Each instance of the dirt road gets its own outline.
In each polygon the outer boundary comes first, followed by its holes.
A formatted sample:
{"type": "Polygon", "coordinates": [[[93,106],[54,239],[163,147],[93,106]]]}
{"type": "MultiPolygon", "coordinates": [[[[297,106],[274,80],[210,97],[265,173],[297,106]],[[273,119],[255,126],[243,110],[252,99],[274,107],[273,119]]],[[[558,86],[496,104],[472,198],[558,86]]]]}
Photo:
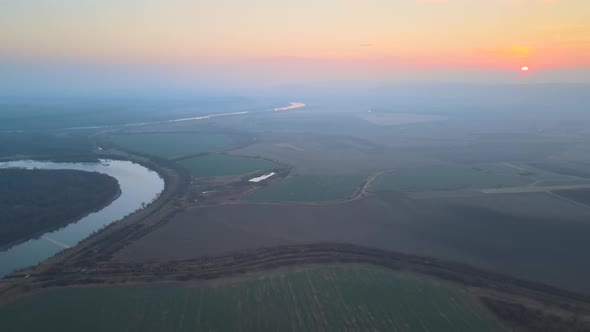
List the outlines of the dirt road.
{"type": "Polygon", "coordinates": [[[511,187],[497,188],[481,189],[480,192],[487,194],[503,194],[526,193],[548,192],[562,190],[585,189],[590,189],[590,184],[577,184],[575,185],[567,185],[545,186],[525,186],[511,187]]]}

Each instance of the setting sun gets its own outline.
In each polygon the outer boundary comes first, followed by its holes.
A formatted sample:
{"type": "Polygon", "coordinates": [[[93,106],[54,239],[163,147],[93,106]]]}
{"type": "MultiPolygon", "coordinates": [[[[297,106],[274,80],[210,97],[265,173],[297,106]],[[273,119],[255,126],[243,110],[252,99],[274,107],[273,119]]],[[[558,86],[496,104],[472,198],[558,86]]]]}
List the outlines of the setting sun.
{"type": "Polygon", "coordinates": [[[528,71],[529,71],[529,67],[525,66],[524,65],[521,69],[521,71],[525,72],[528,71]]]}

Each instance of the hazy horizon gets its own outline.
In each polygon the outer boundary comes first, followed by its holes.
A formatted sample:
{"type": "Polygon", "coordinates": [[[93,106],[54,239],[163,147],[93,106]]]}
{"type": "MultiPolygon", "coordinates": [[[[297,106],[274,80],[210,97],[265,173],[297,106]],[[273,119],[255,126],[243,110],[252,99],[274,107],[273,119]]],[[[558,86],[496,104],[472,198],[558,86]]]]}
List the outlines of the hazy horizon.
{"type": "Polygon", "coordinates": [[[508,0],[474,1],[465,0],[335,1],[283,3],[268,0],[203,3],[183,0],[165,1],[42,1],[7,1],[0,14],[0,87],[3,95],[21,96],[58,93],[66,95],[142,93],[220,95],[247,95],[266,94],[286,85],[310,85],[344,81],[367,85],[377,85],[383,82],[414,83],[450,82],[508,84],[563,83],[590,83],[590,6],[585,0],[508,0]]]}

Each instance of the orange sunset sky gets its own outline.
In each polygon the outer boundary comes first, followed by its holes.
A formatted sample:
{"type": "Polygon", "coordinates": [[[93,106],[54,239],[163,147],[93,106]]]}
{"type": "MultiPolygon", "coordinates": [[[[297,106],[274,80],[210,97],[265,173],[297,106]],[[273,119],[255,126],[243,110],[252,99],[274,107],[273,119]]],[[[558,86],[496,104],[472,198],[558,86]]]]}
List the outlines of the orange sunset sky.
{"type": "Polygon", "coordinates": [[[284,74],[315,78],[346,77],[351,79],[374,76],[385,78],[396,73],[402,77],[429,77],[430,73],[477,72],[519,72],[522,66],[529,66],[531,74],[545,71],[555,73],[565,81],[578,70],[590,68],[590,0],[307,0],[289,1],[267,0],[227,0],[205,1],[174,0],[92,1],[11,0],[2,2],[0,13],[0,61],[24,59],[38,61],[127,64],[204,68],[223,77],[264,71],[269,78],[279,70],[284,74]]]}

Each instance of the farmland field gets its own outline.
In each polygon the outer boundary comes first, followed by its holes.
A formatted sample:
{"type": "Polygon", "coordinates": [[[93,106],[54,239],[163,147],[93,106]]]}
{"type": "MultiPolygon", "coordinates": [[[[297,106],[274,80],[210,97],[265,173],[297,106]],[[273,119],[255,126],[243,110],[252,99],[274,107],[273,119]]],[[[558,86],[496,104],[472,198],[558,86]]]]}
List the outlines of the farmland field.
{"type": "Polygon", "coordinates": [[[553,192],[556,194],[567,199],[586,205],[590,205],[590,190],[588,189],[577,189],[575,190],[560,190],[553,192]]]}
{"type": "Polygon", "coordinates": [[[372,124],[380,126],[405,125],[409,124],[426,123],[433,122],[444,121],[448,119],[447,117],[432,115],[409,114],[407,113],[387,113],[365,112],[363,113],[358,113],[357,116],[362,119],[372,124]]]}
{"type": "Polygon", "coordinates": [[[589,169],[590,167],[590,163],[587,161],[578,161],[580,160],[573,161],[563,160],[561,161],[555,161],[535,163],[530,163],[535,167],[548,171],[556,173],[585,178],[590,178],[590,173],[589,169]]]}
{"type": "Polygon", "coordinates": [[[127,287],[54,289],[21,300],[0,308],[0,320],[6,330],[33,331],[43,330],[76,331],[235,331],[239,330],[252,331],[334,331],[357,330],[404,331],[502,331],[502,326],[477,301],[461,288],[416,275],[362,266],[338,267],[334,266],[280,270],[256,276],[198,283],[188,287],[168,285],[132,286],[127,287]]]}
{"type": "Polygon", "coordinates": [[[235,143],[230,137],[221,134],[203,133],[146,133],[142,134],[114,135],[110,138],[112,142],[126,149],[136,152],[148,154],[160,157],[168,158],[191,154],[214,151],[222,149],[230,146],[235,143]]]}
{"type": "Polygon", "coordinates": [[[190,172],[192,176],[198,177],[221,176],[243,174],[259,170],[267,170],[277,168],[278,165],[266,160],[258,158],[248,158],[222,154],[213,154],[192,158],[180,161],[179,163],[190,172]]]}
{"type": "Polygon", "coordinates": [[[454,164],[443,164],[437,165],[432,165],[398,169],[383,175],[379,178],[371,189],[376,191],[385,190],[410,191],[447,190],[452,190],[472,188],[491,188],[511,186],[519,186],[532,182],[530,176],[518,174],[516,170],[499,165],[489,164],[477,164],[473,166],[454,164]]]}
{"type": "Polygon", "coordinates": [[[257,201],[304,201],[308,202],[317,201],[328,201],[339,200],[349,198],[362,183],[366,179],[361,176],[326,176],[304,175],[292,176],[272,184],[246,197],[248,200],[257,201]]]}
{"type": "Polygon", "coordinates": [[[367,198],[337,205],[271,205],[247,204],[188,209],[178,214],[169,222],[119,251],[113,259],[120,262],[139,262],[185,260],[203,256],[212,256],[256,248],[299,243],[333,242],[346,243],[449,260],[517,277],[579,291],[589,291],[590,265],[581,263],[590,248],[587,235],[590,230],[590,210],[546,193],[483,195],[468,197],[429,198],[415,199],[399,193],[383,192],[367,198]]]}

